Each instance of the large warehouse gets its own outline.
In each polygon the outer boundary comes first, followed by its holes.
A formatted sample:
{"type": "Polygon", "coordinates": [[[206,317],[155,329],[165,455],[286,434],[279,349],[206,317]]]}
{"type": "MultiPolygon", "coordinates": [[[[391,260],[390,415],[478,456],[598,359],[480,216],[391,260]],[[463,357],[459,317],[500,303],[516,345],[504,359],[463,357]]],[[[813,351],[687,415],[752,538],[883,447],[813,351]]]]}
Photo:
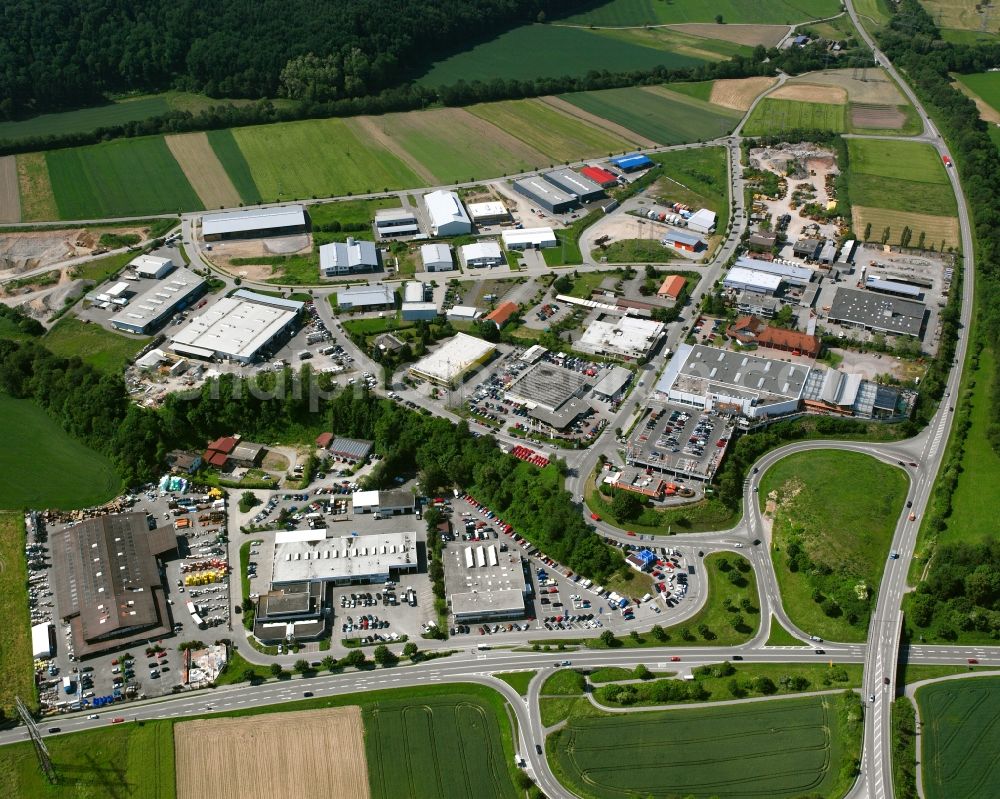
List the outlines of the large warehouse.
{"type": "Polygon", "coordinates": [[[521,251],[533,248],[540,249],[557,246],[558,242],[552,227],[539,227],[514,230],[506,230],[501,233],[504,245],[508,250],[521,251]]]}
{"type": "Polygon", "coordinates": [[[254,208],[211,214],[205,214],[202,218],[202,236],[207,241],[241,238],[251,238],[292,234],[306,232],[306,216],[304,207],[299,204],[286,206],[265,208],[254,208]]]}
{"type": "Polygon", "coordinates": [[[346,242],[334,242],[319,247],[320,265],[320,274],[325,277],[330,277],[361,272],[375,271],[380,268],[380,263],[378,250],[373,242],[347,237],[346,242]]]}
{"type": "Polygon", "coordinates": [[[868,330],[898,335],[909,335],[918,338],[922,338],[927,312],[926,306],[922,303],[867,291],[841,287],[837,289],[828,316],[831,321],[850,326],[860,327],[868,330]]]}
{"type": "Polygon", "coordinates": [[[172,259],[168,258],[143,254],[130,261],[129,266],[135,269],[137,276],[141,278],[154,279],[161,279],[172,271],[174,267],[172,259]]]}
{"type": "Polygon", "coordinates": [[[434,352],[430,353],[410,367],[409,374],[413,377],[426,380],[436,385],[449,386],[461,382],[469,370],[490,360],[497,350],[493,344],[464,333],[457,333],[434,352]]]}
{"type": "Polygon", "coordinates": [[[640,359],[648,356],[659,343],[665,333],[665,325],[660,322],[628,316],[624,316],[614,321],[597,320],[591,323],[576,344],[576,348],[581,351],[595,354],[628,359],[640,359]]]}
{"type": "Polygon", "coordinates": [[[576,207],[578,203],[575,196],[564,191],[540,177],[530,177],[514,181],[513,186],[515,191],[551,213],[562,213],[576,207]]]}
{"type": "Polygon", "coordinates": [[[429,216],[432,236],[453,236],[466,234],[472,232],[472,225],[469,217],[457,193],[445,190],[438,190],[424,195],[423,200],[429,216]]]}
{"type": "Polygon", "coordinates": [[[421,233],[415,213],[408,209],[398,207],[392,208],[377,209],[375,216],[375,226],[379,237],[384,238],[415,235],[421,233]]]}
{"type": "Polygon", "coordinates": [[[52,558],[52,575],[60,616],[70,627],[75,657],[85,658],[132,644],[137,644],[169,634],[172,624],[160,574],[158,558],[177,550],[177,537],[173,527],[169,525],[150,532],[145,513],[127,513],[88,518],[50,534],[49,542],[52,558]]]}
{"type": "Polygon", "coordinates": [[[783,282],[794,286],[803,287],[810,283],[815,273],[811,268],[779,262],[747,257],[737,258],[736,266],[756,271],[779,276],[783,282]]]}
{"type": "Polygon", "coordinates": [[[334,585],[369,584],[382,583],[403,574],[418,571],[418,560],[415,532],[339,536],[331,530],[306,530],[278,531],[275,536],[271,587],[304,583],[328,583],[334,585]]]}
{"type": "Polygon", "coordinates": [[[651,159],[640,153],[616,157],[611,159],[611,163],[623,172],[632,172],[651,167],[654,163],[651,159]]]}
{"type": "Polygon", "coordinates": [[[582,416],[591,411],[591,407],[583,398],[590,388],[590,381],[582,373],[562,367],[546,361],[540,361],[525,371],[505,390],[505,398],[525,407],[530,417],[558,431],[564,430],[582,416]]]}
{"type": "Polygon", "coordinates": [[[243,364],[255,362],[277,342],[282,344],[293,328],[304,303],[241,290],[232,296],[219,299],[171,336],[171,349],[178,354],[200,358],[227,360],[243,364]]]}
{"type": "Polygon", "coordinates": [[[656,385],[656,392],[668,401],[709,411],[758,418],[787,414],[798,410],[810,369],[806,366],[698,345],[681,344],[656,385]]]}
{"type": "Polygon", "coordinates": [[[339,308],[343,310],[362,310],[389,309],[395,307],[395,296],[393,290],[388,286],[378,284],[374,285],[362,285],[337,291],[337,303],[339,308]]]}
{"type": "Polygon", "coordinates": [[[203,294],[206,287],[205,281],[187,268],[178,268],[173,274],[154,285],[145,292],[132,300],[129,306],[120,310],[118,315],[111,318],[110,322],[115,328],[137,334],[146,334],[154,330],[164,323],[175,313],[186,308],[195,300],[203,294]]]}
{"type": "Polygon", "coordinates": [[[523,563],[520,554],[502,551],[496,544],[460,547],[448,546],[445,567],[445,586],[455,623],[472,623],[506,619],[523,618],[526,614],[526,598],[531,590],[525,576],[523,563]]]}
{"type": "Polygon", "coordinates": [[[488,201],[490,202],[470,203],[467,207],[473,221],[478,225],[487,225],[504,223],[511,221],[511,215],[509,211],[503,203],[498,201],[488,201]]]}
{"type": "Polygon", "coordinates": [[[780,287],[782,280],[780,276],[738,266],[734,266],[727,274],[723,281],[724,288],[741,291],[749,291],[761,294],[774,295],[780,287]]]}
{"type": "Polygon", "coordinates": [[[580,203],[587,203],[605,198],[606,194],[601,186],[588,178],[567,168],[553,171],[543,174],[544,179],[566,193],[576,197],[580,203]]]}

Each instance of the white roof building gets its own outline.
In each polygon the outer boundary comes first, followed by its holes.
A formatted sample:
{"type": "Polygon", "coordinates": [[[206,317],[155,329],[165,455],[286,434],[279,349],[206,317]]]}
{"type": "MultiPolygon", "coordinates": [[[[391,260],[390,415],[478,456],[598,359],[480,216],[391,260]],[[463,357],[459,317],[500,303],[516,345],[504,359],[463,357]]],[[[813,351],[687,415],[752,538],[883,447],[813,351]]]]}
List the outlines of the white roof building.
{"type": "Polygon", "coordinates": [[[461,380],[468,370],[489,360],[495,352],[495,346],[481,339],[462,333],[457,333],[440,347],[411,366],[408,372],[413,376],[438,385],[450,385],[461,380]]]}
{"type": "Polygon", "coordinates": [[[737,266],[731,269],[724,279],[723,284],[725,288],[743,291],[747,290],[764,294],[773,295],[781,285],[782,280],[781,276],[743,267],[737,266]]]}
{"type": "Polygon", "coordinates": [[[173,259],[143,254],[130,261],[129,266],[133,267],[139,277],[155,279],[160,279],[170,272],[174,268],[173,259]]]}
{"type": "Polygon", "coordinates": [[[205,281],[193,272],[185,268],[178,268],[169,278],[155,284],[148,290],[132,300],[129,306],[120,310],[119,314],[110,320],[113,327],[135,333],[146,333],[163,323],[172,314],[186,307],[201,293],[205,286],[205,281]]]}
{"type": "Polygon", "coordinates": [[[426,272],[445,271],[449,271],[455,269],[451,246],[444,243],[430,243],[421,246],[421,257],[424,268],[426,272]]]}
{"type": "Polygon", "coordinates": [[[516,230],[504,230],[501,235],[505,247],[510,250],[522,250],[530,248],[541,248],[554,247],[558,243],[552,227],[539,227],[516,230]]]}
{"type": "Polygon", "coordinates": [[[450,321],[473,321],[481,316],[482,311],[474,306],[454,306],[447,311],[446,318],[450,321]]]}
{"type": "Polygon", "coordinates": [[[130,291],[130,284],[127,282],[118,282],[110,288],[105,291],[108,296],[118,298],[130,291]]]}
{"type": "Polygon", "coordinates": [[[364,285],[345,289],[337,291],[337,303],[340,308],[347,310],[372,307],[391,307],[395,305],[394,293],[389,287],[379,284],[375,285],[364,285]]]}
{"type": "Polygon", "coordinates": [[[483,224],[506,220],[510,218],[510,213],[503,202],[496,201],[472,203],[468,204],[468,210],[473,220],[478,223],[483,224]]]}
{"type": "Polygon", "coordinates": [[[577,349],[584,351],[607,356],[638,359],[647,356],[662,338],[665,330],[665,324],[653,320],[625,316],[613,321],[599,320],[591,323],[576,344],[577,349]]]}
{"type": "Polygon", "coordinates": [[[687,226],[689,229],[699,233],[709,233],[715,230],[717,217],[715,212],[702,208],[695,212],[687,221],[687,226]]]}
{"type": "Polygon", "coordinates": [[[461,247],[462,259],[468,267],[491,267],[503,264],[505,260],[499,244],[494,241],[482,241],[465,245],[461,247]]]}
{"type": "Polygon", "coordinates": [[[430,219],[432,236],[450,236],[470,233],[472,229],[471,221],[456,192],[444,190],[438,190],[424,195],[423,199],[430,219]]]}
{"type": "Polygon", "coordinates": [[[32,651],[34,658],[47,658],[52,656],[53,652],[51,644],[50,631],[54,626],[50,623],[41,623],[31,627],[32,651]]]}
{"type": "Polygon", "coordinates": [[[320,263],[320,271],[323,276],[330,277],[364,271],[371,271],[379,269],[379,260],[377,248],[372,242],[348,237],[345,243],[335,242],[324,245],[319,248],[320,263]]]}
{"type": "Polygon", "coordinates": [[[387,579],[394,574],[416,571],[418,563],[416,544],[417,536],[414,532],[383,533],[348,536],[334,534],[332,530],[294,530],[277,532],[275,537],[271,585],[276,586],[305,582],[328,582],[336,584],[371,583],[387,579]]]}
{"type": "Polygon", "coordinates": [[[202,236],[207,239],[215,239],[227,236],[236,236],[248,234],[282,233],[305,229],[305,208],[300,204],[266,208],[251,208],[212,214],[205,214],[202,218],[202,236]]]}

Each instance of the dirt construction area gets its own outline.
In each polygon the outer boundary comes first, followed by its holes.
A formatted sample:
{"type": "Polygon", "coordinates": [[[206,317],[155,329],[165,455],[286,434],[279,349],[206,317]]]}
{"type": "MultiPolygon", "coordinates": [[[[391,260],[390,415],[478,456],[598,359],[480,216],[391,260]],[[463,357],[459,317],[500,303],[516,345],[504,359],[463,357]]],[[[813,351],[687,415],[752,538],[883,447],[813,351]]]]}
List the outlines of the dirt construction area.
{"type": "Polygon", "coordinates": [[[281,796],[293,796],[299,799],[369,799],[369,787],[361,708],[352,707],[282,713],[232,718],[212,718],[177,723],[174,728],[177,799],[270,799],[281,796]]]}
{"type": "Polygon", "coordinates": [[[741,111],[748,111],[755,98],[768,89],[776,82],[775,78],[762,76],[742,79],[717,79],[713,84],[709,100],[712,104],[741,111]]]}
{"type": "Polygon", "coordinates": [[[903,127],[906,121],[906,116],[897,106],[868,104],[852,104],[850,110],[851,125],[855,128],[874,129],[892,129],[897,130],[903,127]]]}
{"type": "Polygon", "coordinates": [[[842,88],[834,86],[826,86],[818,84],[808,84],[804,83],[794,84],[788,83],[773,92],[768,96],[773,99],[780,99],[824,104],[843,105],[847,103],[847,92],[842,88]]]}

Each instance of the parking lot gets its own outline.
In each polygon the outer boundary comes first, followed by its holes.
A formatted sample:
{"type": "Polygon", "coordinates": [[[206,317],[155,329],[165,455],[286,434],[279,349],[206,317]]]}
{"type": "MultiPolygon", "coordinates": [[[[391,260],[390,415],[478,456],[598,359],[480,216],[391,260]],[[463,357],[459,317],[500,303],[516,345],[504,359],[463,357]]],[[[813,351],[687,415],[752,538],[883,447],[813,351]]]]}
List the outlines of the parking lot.
{"type": "Polygon", "coordinates": [[[626,457],[628,463],[683,478],[687,477],[706,482],[714,475],[726,451],[735,422],[733,418],[713,412],[700,412],[692,407],[667,405],[654,408],[636,427],[629,441],[626,457]]]}

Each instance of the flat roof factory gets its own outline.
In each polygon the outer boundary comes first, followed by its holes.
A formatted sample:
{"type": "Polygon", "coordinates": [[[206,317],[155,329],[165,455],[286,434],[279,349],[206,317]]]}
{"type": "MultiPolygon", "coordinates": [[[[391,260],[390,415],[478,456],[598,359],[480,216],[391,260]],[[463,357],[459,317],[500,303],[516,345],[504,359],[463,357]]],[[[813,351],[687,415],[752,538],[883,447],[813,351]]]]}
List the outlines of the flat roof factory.
{"type": "Polygon", "coordinates": [[[418,568],[417,535],[412,532],[353,535],[336,535],[330,530],[293,530],[276,532],[275,536],[271,585],[278,586],[308,582],[329,583],[335,585],[364,584],[383,582],[403,573],[415,572],[418,568]]]}
{"type": "Polygon", "coordinates": [[[387,286],[379,284],[375,285],[366,285],[337,290],[337,303],[340,308],[346,310],[377,308],[391,308],[395,306],[395,298],[393,290],[387,286]]]}
{"type": "Polygon", "coordinates": [[[174,267],[173,260],[169,258],[142,254],[129,262],[129,266],[134,269],[139,277],[146,278],[159,279],[170,273],[174,267]]]}
{"type": "Polygon", "coordinates": [[[782,280],[780,276],[738,266],[733,266],[723,280],[723,286],[728,289],[733,289],[741,291],[750,291],[761,294],[773,295],[777,292],[781,285],[782,280]]]}
{"type": "Polygon", "coordinates": [[[472,219],[476,224],[485,225],[506,222],[511,219],[511,215],[509,211],[503,203],[498,201],[490,201],[488,202],[470,203],[468,206],[468,211],[472,219]]]}
{"type": "Polygon", "coordinates": [[[332,242],[319,247],[320,265],[320,272],[322,276],[329,277],[366,271],[376,271],[380,266],[378,250],[372,242],[353,238],[349,236],[345,242],[332,242]]]}
{"type": "Polygon", "coordinates": [[[596,320],[590,324],[576,344],[577,349],[595,354],[634,359],[646,357],[654,350],[663,336],[666,327],[663,323],[648,319],[642,319],[630,316],[623,316],[613,321],[596,320]]]}
{"type": "Polygon", "coordinates": [[[508,250],[525,250],[531,248],[539,249],[556,246],[558,242],[552,227],[540,227],[538,228],[529,228],[518,230],[504,230],[501,235],[505,246],[508,250]]]}
{"type": "Polygon", "coordinates": [[[425,271],[429,272],[442,271],[449,271],[455,268],[451,246],[444,243],[432,243],[421,245],[421,260],[425,271]]]}
{"type": "Polygon", "coordinates": [[[461,246],[462,259],[469,268],[495,267],[503,264],[505,260],[499,243],[492,241],[479,241],[461,246]]]}
{"type": "Polygon", "coordinates": [[[618,176],[608,170],[592,165],[588,165],[580,169],[581,174],[604,188],[608,188],[614,186],[618,183],[618,176]]]}
{"type": "Polygon", "coordinates": [[[687,228],[698,233],[710,233],[715,230],[717,217],[716,213],[707,209],[703,208],[690,215],[687,220],[687,228]]]}
{"type": "Polygon", "coordinates": [[[582,203],[588,203],[606,197],[603,187],[586,177],[568,168],[564,168],[544,173],[543,178],[547,181],[568,194],[574,196],[582,203]]]}
{"type": "Polygon", "coordinates": [[[839,287],[836,292],[828,316],[831,321],[864,328],[869,330],[900,335],[910,335],[920,339],[923,334],[927,310],[924,304],[882,294],[849,288],[839,287]]]}
{"type": "Polygon", "coordinates": [[[116,316],[111,318],[110,323],[116,328],[134,333],[145,334],[157,328],[178,310],[182,310],[203,293],[206,287],[205,281],[187,268],[178,268],[176,271],[137,297],[116,316]]]}
{"type": "Polygon", "coordinates": [[[491,543],[486,545],[449,546],[446,551],[445,576],[448,599],[455,621],[461,623],[524,617],[526,610],[526,599],[529,589],[520,555],[509,551],[501,551],[501,545],[491,543]]]}
{"type": "Polygon", "coordinates": [[[462,380],[467,371],[488,361],[497,350],[493,344],[464,333],[458,333],[438,348],[411,366],[409,370],[410,375],[437,385],[447,386],[462,380]]]}
{"type": "Polygon", "coordinates": [[[616,157],[611,159],[611,163],[619,169],[625,172],[630,172],[635,171],[653,166],[654,162],[646,156],[641,154],[632,154],[616,157]]]}
{"type": "Polygon", "coordinates": [[[736,266],[781,277],[784,283],[797,286],[806,286],[811,280],[815,273],[812,269],[792,264],[788,264],[777,261],[770,261],[748,257],[739,257],[736,262],[736,266]]]}
{"type": "Polygon", "coordinates": [[[917,301],[923,299],[924,293],[918,286],[898,281],[883,279],[869,275],[865,279],[865,288],[870,291],[899,296],[917,301]]]}
{"type": "Polygon", "coordinates": [[[380,237],[386,238],[398,236],[416,235],[421,232],[415,213],[411,210],[400,207],[395,208],[385,208],[376,210],[375,217],[375,227],[380,237]]]}
{"type": "Polygon", "coordinates": [[[577,206],[577,200],[575,196],[567,193],[541,177],[536,177],[521,178],[513,182],[513,187],[515,191],[551,213],[561,213],[577,206]]]}
{"type": "Polygon", "coordinates": [[[280,235],[305,232],[306,228],[306,218],[304,206],[300,204],[266,208],[253,208],[203,215],[202,220],[202,237],[209,241],[221,239],[280,235]]]}

